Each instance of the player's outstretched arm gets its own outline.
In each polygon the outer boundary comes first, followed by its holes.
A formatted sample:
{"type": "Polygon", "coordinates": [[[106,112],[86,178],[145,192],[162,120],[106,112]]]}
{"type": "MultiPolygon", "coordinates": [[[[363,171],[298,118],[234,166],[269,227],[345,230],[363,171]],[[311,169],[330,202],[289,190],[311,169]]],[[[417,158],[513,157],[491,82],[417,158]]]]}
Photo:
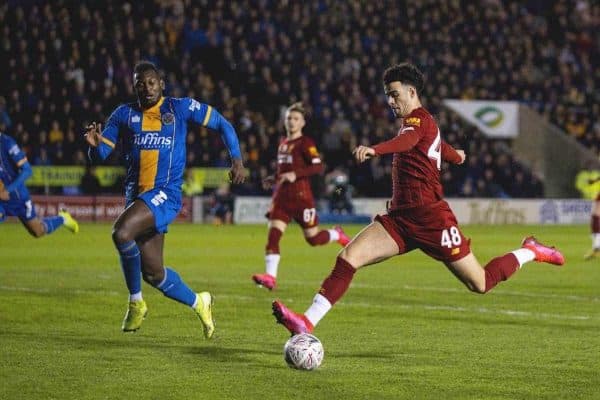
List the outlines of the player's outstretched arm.
{"type": "Polygon", "coordinates": [[[102,135],[101,131],[102,125],[99,123],[93,122],[87,126],[84,136],[87,142],[90,146],[95,148],[99,146],[102,140],[102,135]]]}
{"type": "Polygon", "coordinates": [[[463,150],[459,150],[455,149],[450,145],[444,141],[442,141],[441,146],[441,152],[442,160],[445,161],[459,165],[465,162],[466,154],[463,150]]]}
{"type": "Polygon", "coordinates": [[[360,145],[353,150],[352,154],[354,155],[355,159],[357,162],[361,163],[375,156],[376,154],[376,150],[371,147],[360,145]]]}
{"type": "Polygon", "coordinates": [[[243,164],[242,159],[234,158],[232,161],[232,165],[229,174],[230,181],[235,184],[239,184],[243,183],[246,177],[246,171],[243,164]]]}

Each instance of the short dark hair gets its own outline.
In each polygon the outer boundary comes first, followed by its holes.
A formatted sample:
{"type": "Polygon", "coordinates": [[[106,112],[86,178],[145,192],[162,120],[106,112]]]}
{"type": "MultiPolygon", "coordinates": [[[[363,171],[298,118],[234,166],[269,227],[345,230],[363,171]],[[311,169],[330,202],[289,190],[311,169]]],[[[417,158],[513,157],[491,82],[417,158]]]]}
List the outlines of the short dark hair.
{"type": "Polygon", "coordinates": [[[392,66],[385,70],[383,77],[384,84],[387,85],[392,82],[396,81],[413,86],[416,90],[418,96],[420,96],[424,88],[424,75],[415,65],[406,62],[392,66]]]}
{"type": "Polygon", "coordinates": [[[138,75],[150,70],[155,72],[158,76],[162,78],[159,70],[155,64],[151,62],[146,60],[142,60],[137,63],[134,68],[134,74],[138,74],[138,75]]]}

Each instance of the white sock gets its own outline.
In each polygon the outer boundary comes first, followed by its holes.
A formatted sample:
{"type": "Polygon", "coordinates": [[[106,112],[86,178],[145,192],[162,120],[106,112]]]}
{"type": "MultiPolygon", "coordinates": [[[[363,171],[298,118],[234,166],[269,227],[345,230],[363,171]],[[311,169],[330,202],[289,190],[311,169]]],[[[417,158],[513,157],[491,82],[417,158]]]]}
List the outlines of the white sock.
{"type": "Polygon", "coordinates": [[[535,259],[535,254],[532,250],[525,248],[521,248],[510,252],[514,254],[517,259],[519,263],[519,268],[523,266],[522,265],[535,259]]]}
{"type": "Polygon", "coordinates": [[[280,254],[267,254],[265,257],[266,273],[274,277],[276,277],[277,276],[278,266],[280,259],[280,254]]]}
{"type": "Polygon", "coordinates": [[[339,240],[339,233],[337,230],[333,229],[329,229],[328,231],[330,236],[329,242],[334,242],[339,240]]]}
{"type": "Polygon", "coordinates": [[[304,314],[307,319],[314,325],[315,327],[318,323],[326,314],[332,307],[331,303],[323,296],[319,294],[316,294],[311,305],[304,314]]]}
{"type": "Polygon", "coordinates": [[[600,233],[593,233],[592,236],[592,245],[594,249],[600,249],[600,233]]]}
{"type": "Polygon", "coordinates": [[[198,294],[196,294],[194,303],[192,304],[191,308],[194,309],[195,309],[198,303],[198,296],[199,298],[198,294]]]}
{"type": "Polygon", "coordinates": [[[129,299],[130,303],[132,301],[139,301],[143,299],[141,290],[140,292],[134,293],[135,294],[130,294],[129,299]]]}

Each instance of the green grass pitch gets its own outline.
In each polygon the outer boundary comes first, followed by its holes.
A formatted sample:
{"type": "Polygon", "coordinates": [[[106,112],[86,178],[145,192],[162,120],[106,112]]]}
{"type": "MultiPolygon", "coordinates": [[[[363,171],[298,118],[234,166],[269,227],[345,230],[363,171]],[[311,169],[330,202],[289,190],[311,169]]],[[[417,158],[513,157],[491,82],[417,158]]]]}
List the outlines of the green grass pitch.
{"type": "MultiPolygon", "coordinates": [[[[463,231],[472,238],[472,248],[481,263],[518,247],[523,236],[532,233],[545,242],[556,244],[566,254],[567,264],[562,268],[532,262],[485,296],[470,293],[442,265],[417,251],[359,271],[347,293],[314,331],[325,347],[325,359],[320,369],[308,373],[287,368],[281,350],[288,336],[284,328],[274,323],[269,303],[277,297],[298,311],[305,311],[323,278],[329,273],[339,248],[336,244],[311,249],[303,240],[299,228],[291,225],[283,238],[278,290],[272,293],[251,284],[251,273],[262,272],[266,226],[232,226],[172,225],[166,239],[165,263],[177,269],[191,288],[214,292],[217,329],[214,340],[204,341],[199,322],[191,310],[168,299],[144,283],[143,288],[150,315],[137,333],[125,334],[119,330],[128,298],[107,224],[84,224],[76,237],[64,229],[40,240],[30,238],[20,224],[0,224],[0,399],[486,399],[600,399],[600,260],[584,262],[581,257],[590,246],[588,226],[464,226],[463,231]]],[[[354,234],[362,227],[349,225],[347,232],[354,234]]]]}

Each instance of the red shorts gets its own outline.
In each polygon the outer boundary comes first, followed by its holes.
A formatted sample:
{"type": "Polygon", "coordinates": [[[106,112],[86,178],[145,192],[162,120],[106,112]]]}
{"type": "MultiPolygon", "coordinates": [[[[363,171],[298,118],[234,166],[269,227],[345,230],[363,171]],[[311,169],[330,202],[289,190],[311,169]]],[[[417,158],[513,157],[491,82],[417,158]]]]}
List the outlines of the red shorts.
{"type": "Polygon", "coordinates": [[[444,262],[451,262],[459,260],[470,253],[470,240],[463,235],[458,226],[457,220],[447,202],[440,201],[432,205],[402,210],[392,211],[384,215],[376,215],[375,220],[381,223],[399,247],[399,254],[403,254],[418,248],[431,257],[444,262]]]}
{"type": "Polygon", "coordinates": [[[293,219],[304,229],[314,227],[318,225],[318,217],[315,206],[314,201],[306,199],[308,200],[289,202],[281,202],[273,201],[268,212],[267,212],[266,217],[270,220],[281,220],[288,224],[293,219]]]}

